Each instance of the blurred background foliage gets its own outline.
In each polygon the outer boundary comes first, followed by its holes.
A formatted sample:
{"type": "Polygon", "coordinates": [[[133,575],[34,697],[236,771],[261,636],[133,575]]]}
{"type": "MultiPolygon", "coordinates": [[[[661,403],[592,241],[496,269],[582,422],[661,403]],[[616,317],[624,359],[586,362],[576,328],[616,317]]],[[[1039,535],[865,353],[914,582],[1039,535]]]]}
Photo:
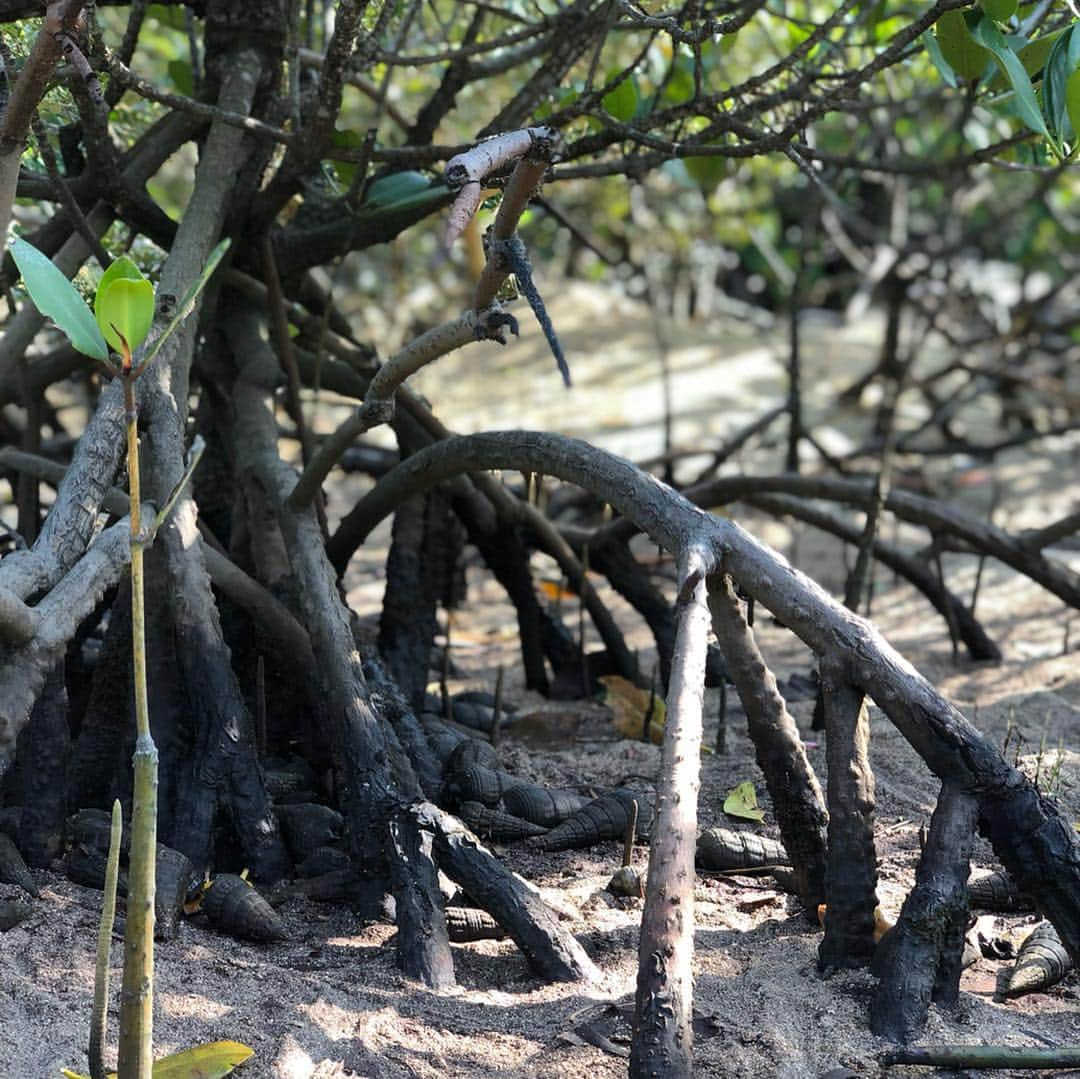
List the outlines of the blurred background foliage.
{"type": "MultiPolygon", "coordinates": [[[[668,31],[660,5],[611,4],[607,9],[612,26],[601,48],[587,51],[533,111],[530,121],[557,123],[570,152],[618,124],[642,133],[642,140],[608,144],[607,167],[584,155],[561,165],[522,225],[535,262],[554,272],[610,283],[640,298],[653,286],[653,301],[679,317],[706,316],[745,303],[777,312],[797,304],[843,310],[865,289],[869,269],[889,250],[930,278],[954,275],[958,262],[1001,263],[996,281],[1008,277],[1017,304],[1060,294],[1077,270],[1080,184],[1074,163],[1076,138],[1064,109],[1059,131],[1038,132],[1026,121],[1009,68],[973,39],[980,26],[998,33],[1031,79],[1027,87],[1046,113],[1046,72],[1056,44],[1077,38],[1060,63],[1080,61],[1080,33],[1066,4],[995,1],[948,13],[906,48],[900,61],[851,86],[847,76],[879,55],[921,12],[916,5],[873,3],[826,4],[770,0],[734,31],[690,41],[668,31]],[[809,104],[822,107],[792,144],[799,151],[752,152],[731,136],[715,138],[716,152],[644,162],[649,136],[684,149],[723,112],[752,102],[759,132],[779,130],[809,104]],[[830,17],[836,24],[807,50],[806,43],[830,17]],[[641,14],[643,25],[630,29],[616,15],[641,14]]],[[[502,3],[495,8],[435,0],[424,5],[369,6],[363,18],[384,49],[347,85],[334,143],[358,157],[365,132],[376,127],[379,147],[403,146],[411,123],[441,86],[452,51],[468,37],[475,12],[487,12],[477,45],[520,31],[525,41],[476,55],[492,74],[466,82],[434,133],[435,145],[467,145],[546,59],[524,31],[562,8],[550,0],[502,3]]],[[[460,250],[448,262],[438,247],[436,222],[430,216],[392,243],[353,253],[332,271],[354,314],[373,302],[394,310],[419,298],[429,319],[458,308],[467,293],[458,273],[460,250]]],[[[152,84],[197,97],[201,21],[190,8],[150,4],[132,66],[152,84]]],[[[403,166],[375,164],[358,180],[355,161],[327,158],[297,203],[338,196],[403,166]]],[[[191,146],[168,161],[148,187],[153,198],[175,221],[190,190],[197,155],[191,146]]],[[[127,145],[167,112],[167,107],[127,93],[111,111],[112,134],[127,145]]],[[[333,4],[302,4],[297,32],[301,49],[320,51],[332,26],[333,4]]],[[[43,101],[42,117],[53,132],[73,120],[70,94],[54,91],[43,101]]],[[[125,33],[127,8],[101,7],[96,14],[103,40],[115,44],[125,33]]],[[[14,25],[13,52],[25,52],[35,30],[34,19],[14,25]]],[[[407,171],[438,180],[442,161],[436,156],[407,171]]],[[[153,270],[152,244],[140,243],[136,258],[153,270]]],[[[1059,326],[1076,343],[1080,333],[1075,317],[1059,326]]],[[[107,242],[123,245],[125,229],[114,227],[107,242]]],[[[498,196],[481,215],[481,227],[490,221],[498,196]]],[[[383,353],[401,342],[373,341],[383,353]]]]}

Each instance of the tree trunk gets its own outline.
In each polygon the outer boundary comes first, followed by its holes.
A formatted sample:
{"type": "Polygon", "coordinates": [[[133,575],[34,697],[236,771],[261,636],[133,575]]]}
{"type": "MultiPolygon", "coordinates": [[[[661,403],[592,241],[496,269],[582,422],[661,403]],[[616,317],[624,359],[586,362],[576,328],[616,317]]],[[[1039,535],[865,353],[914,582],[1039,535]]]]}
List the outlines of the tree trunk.
{"type": "Polygon", "coordinates": [[[906,899],[896,925],[882,941],[873,967],[880,980],[871,1008],[871,1029],[877,1034],[899,1042],[908,1042],[922,1030],[932,998],[942,1005],[953,1005],[957,999],[968,912],[967,879],[978,809],[976,800],[969,794],[944,783],[931,822],[926,846],[916,872],[916,885],[906,899]]]}
{"type": "Polygon", "coordinates": [[[706,583],[701,568],[683,569],[676,613],[676,638],[668,699],[656,814],[652,834],[640,944],[630,1075],[635,1079],[676,1079],[692,1076],[692,985],[694,854],[696,835],[705,666],[709,623],[706,583]]]}
{"type": "Polygon", "coordinates": [[[786,850],[794,867],[799,895],[807,912],[813,917],[825,896],[827,851],[826,828],[829,819],[816,775],[807,759],[799,732],[776,686],[776,679],[767,667],[741,611],[729,577],[717,575],[710,579],[709,600],[713,629],[746,712],[751,740],[769,791],[786,850]]]}
{"type": "Polygon", "coordinates": [[[877,874],[873,828],[874,782],[868,756],[869,722],[863,694],[848,682],[846,663],[830,655],[821,661],[821,688],[826,724],[829,816],[828,835],[827,905],[824,937],[819,949],[818,967],[823,971],[869,964],[874,952],[874,940],[877,874]]]}

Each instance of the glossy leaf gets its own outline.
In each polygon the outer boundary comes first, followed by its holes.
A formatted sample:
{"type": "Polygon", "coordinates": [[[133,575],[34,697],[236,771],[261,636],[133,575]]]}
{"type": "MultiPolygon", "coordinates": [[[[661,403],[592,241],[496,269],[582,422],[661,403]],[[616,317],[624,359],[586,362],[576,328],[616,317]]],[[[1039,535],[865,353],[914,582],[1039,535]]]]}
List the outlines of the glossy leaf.
{"type": "MultiPolygon", "coordinates": [[[[164,1057],[154,1062],[152,1070],[153,1079],[222,1079],[254,1054],[254,1050],[244,1044],[231,1041],[219,1041],[205,1044],[164,1057]]],[[[65,1079],[87,1079],[81,1075],[68,1069],[61,1069],[65,1079]]],[[[107,1079],[117,1079],[116,1073],[110,1073],[107,1079]]]]}
{"type": "Polygon", "coordinates": [[[1080,69],[1076,69],[1070,76],[1067,82],[1065,91],[1066,109],[1072,126],[1074,142],[1080,135],[1080,69]]]}
{"type": "Polygon", "coordinates": [[[1016,53],[1012,50],[992,20],[985,17],[979,17],[972,28],[972,35],[975,41],[990,51],[1001,66],[1013,89],[1015,95],[1017,114],[1029,129],[1050,139],[1050,135],[1029,77],[1016,53]]]}
{"type": "MultiPolygon", "coordinates": [[[[343,130],[335,129],[331,136],[331,146],[354,150],[359,150],[363,143],[363,136],[354,130],[350,129],[343,130]]],[[[357,166],[355,162],[336,159],[331,151],[327,156],[334,161],[334,169],[339,180],[344,184],[351,184],[355,175],[357,166]]]]}
{"type": "Polygon", "coordinates": [[[936,35],[927,31],[920,38],[924,45],[931,60],[942,79],[949,86],[955,88],[958,84],[955,72],[945,59],[936,35]]]}
{"type": "Polygon", "coordinates": [[[1060,140],[1070,140],[1077,129],[1071,119],[1067,101],[1067,88],[1070,78],[1080,66],[1080,29],[1074,26],[1057,38],[1051,50],[1046,63],[1043,82],[1043,109],[1050,131],[1060,140]]]}
{"type": "Polygon", "coordinates": [[[22,239],[13,238],[9,247],[31,299],[41,313],[52,320],[69,339],[76,350],[99,360],[108,360],[108,348],[94,318],[82,297],[65,275],[41,252],[22,239]]]}
{"type": "Polygon", "coordinates": [[[154,309],[154,288],[130,258],[123,256],[112,263],[101,279],[95,298],[94,313],[99,328],[110,346],[117,352],[123,352],[125,347],[133,353],[145,339],[152,324],[154,309]]]}
{"type": "Polygon", "coordinates": [[[979,78],[985,69],[991,55],[974,39],[962,12],[958,10],[951,10],[943,14],[935,23],[935,33],[942,56],[951,69],[959,78],[967,80],[979,78]]]}
{"type": "Polygon", "coordinates": [[[167,4],[150,4],[147,9],[147,15],[155,19],[164,26],[177,31],[184,32],[185,28],[184,17],[181,11],[175,10],[167,4]]]}
{"type": "Polygon", "coordinates": [[[763,820],[764,812],[758,807],[754,785],[749,781],[744,781],[730,791],[723,804],[723,811],[730,816],[759,822],[763,820]]]}
{"type": "Polygon", "coordinates": [[[985,14],[996,21],[1002,22],[1011,18],[1018,6],[1018,0],[979,0],[979,4],[985,14]]]}
{"type": "Polygon", "coordinates": [[[629,122],[636,113],[640,99],[636,81],[633,76],[629,76],[602,98],[603,108],[614,118],[623,123],[629,122]]]}
{"type": "Polygon", "coordinates": [[[366,189],[363,205],[366,208],[389,205],[407,200],[431,190],[433,186],[429,177],[417,171],[402,171],[385,176],[373,181],[366,189]]]}
{"type": "Polygon", "coordinates": [[[692,55],[687,55],[681,52],[676,57],[673,69],[662,92],[661,99],[665,105],[672,106],[678,105],[690,100],[695,95],[695,61],[692,55]]]}
{"type": "MultiPolygon", "coordinates": [[[[1055,43],[1063,33],[1071,32],[1071,27],[1066,27],[1027,42],[1019,49],[1017,54],[1027,74],[1033,79],[1043,71],[1055,43]]],[[[999,91],[1007,87],[1008,83],[1003,73],[999,68],[989,82],[990,90],[999,91]]]]}

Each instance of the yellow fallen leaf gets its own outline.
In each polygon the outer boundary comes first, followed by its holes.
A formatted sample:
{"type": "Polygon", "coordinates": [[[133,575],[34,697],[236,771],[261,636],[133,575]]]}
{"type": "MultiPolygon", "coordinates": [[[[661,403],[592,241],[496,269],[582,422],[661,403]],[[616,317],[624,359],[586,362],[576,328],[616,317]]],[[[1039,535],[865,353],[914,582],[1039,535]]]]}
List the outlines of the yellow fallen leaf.
{"type": "MultiPolygon", "coordinates": [[[[645,717],[649,708],[650,692],[617,675],[609,675],[598,678],[606,690],[605,704],[612,710],[614,727],[624,736],[636,740],[642,740],[645,717]]],[[[650,741],[656,745],[662,742],[666,712],[663,698],[657,694],[652,697],[653,702],[649,730],[650,741]]]]}
{"type": "MultiPolygon", "coordinates": [[[[154,1062],[152,1072],[154,1079],[222,1079],[254,1054],[254,1050],[247,1046],[233,1041],[224,1040],[205,1044],[164,1057],[154,1062]]],[[[65,1079],[87,1079],[87,1077],[67,1069],[61,1069],[65,1079]]],[[[110,1073],[107,1079],[117,1079],[117,1073],[110,1073]]]]}
{"type": "Polygon", "coordinates": [[[576,598],[576,593],[564,582],[545,578],[537,581],[536,586],[541,595],[556,603],[568,598],[576,598]]]}
{"type": "Polygon", "coordinates": [[[757,804],[755,788],[750,781],[744,781],[731,790],[728,794],[723,805],[723,811],[730,816],[759,822],[763,820],[764,814],[757,804]]]}

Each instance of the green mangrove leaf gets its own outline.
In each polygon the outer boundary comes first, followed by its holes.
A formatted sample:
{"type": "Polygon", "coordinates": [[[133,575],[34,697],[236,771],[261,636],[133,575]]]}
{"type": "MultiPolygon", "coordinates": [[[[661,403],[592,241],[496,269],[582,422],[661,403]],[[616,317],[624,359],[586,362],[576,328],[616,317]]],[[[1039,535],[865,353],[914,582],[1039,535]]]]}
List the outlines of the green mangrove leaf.
{"type": "Polygon", "coordinates": [[[1050,139],[1050,135],[1029,77],[1019,57],[1012,50],[992,20],[983,16],[978,18],[971,30],[973,39],[992,53],[1002,68],[1012,87],[1015,95],[1017,113],[1026,126],[1034,132],[1050,139]]]}
{"type": "Polygon", "coordinates": [[[1071,121],[1067,103],[1067,86],[1070,78],[1080,65],[1080,31],[1075,25],[1057,38],[1047,59],[1043,81],[1043,111],[1051,132],[1059,139],[1071,139],[1076,130],[1071,121]]]}
{"type": "Polygon", "coordinates": [[[123,353],[125,341],[128,350],[133,353],[145,339],[152,324],[154,309],[154,288],[130,258],[123,256],[114,261],[102,277],[95,297],[94,312],[97,323],[106,340],[115,351],[123,353]]]}
{"type": "MultiPolygon", "coordinates": [[[[631,75],[625,79],[602,98],[602,105],[606,112],[620,122],[627,123],[633,118],[637,110],[640,98],[635,78],[631,75]]],[[[619,73],[615,71],[608,74],[609,79],[619,73]]]]}
{"type": "Polygon", "coordinates": [[[192,68],[189,61],[182,59],[169,60],[167,67],[167,72],[177,91],[186,96],[192,96],[194,92],[194,82],[192,68]]]}
{"type": "MultiPolygon", "coordinates": [[[[350,129],[335,129],[331,136],[331,147],[359,150],[363,144],[364,138],[357,131],[350,129]]],[[[334,157],[331,151],[327,156],[333,161],[333,167],[340,182],[346,185],[351,184],[354,178],[357,166],[355,162],[348,162],[334,157]]]]}
{"type": "Polygon", "coordinates": [[[749,781],[744,781],[731,790],[728,794],[723,805],[723,811],[730,816],[761,822],[765,813],[757,806],[756,793],[753,783],[749,781]]]}
{"type": "Polygon", "coordinates": [[[1080,68],[1072,73],[1067,81],[1065,93],[1066,108],[1073,130],[1074,140],[1080,138],[1080,68]]]}
{"type": "Polygon", "coordinates": [[[1018,0],[979,0],[979,4],[985,14],[995,21],[1002,22],[1011,18],[1018,6],[1018,0]]]}
{"type": "Polygon", "coordinates": [[[942,15],[935,24],[935,32],[941,53],[946,62],[959,78],[967,80],[979,78],[985,69],[990,58],[987,50],[977,43],[974,39],[962,12],[958,10],[950,10],[942,15]]]}
{"type": "Polygon", "coordinates": [[[688,55],[680,51],[675,58],[673,71],[665,86],[661,95],[661,99],[665,105],[673,106],[681,104],[693,98],[695,91],[695,61],[692,55],[688,55]]]}
{"type": "Polygon", "coordinates": [[[940,47],[937,36],[928,30],[921,35],[920,39],[923,43],[931,60],[942,79],[949,86],[955,88],[958,84],[955,72],[945,59],[940,47]]]}
{"type": "Polygon", "coordinates": [[[722,155],[713,156],[690,156],[682,160],[688,174],[705,195],[711,195],[727,172],[727,160],[722,155]]]}
{"type": "Polygon", "coordinates": [[[443,182],[433,183],[425,174],[414,171],[404,171],[380,178],[369,185],[360,208],[361,214],[390,214],[405,213],[448,203],[452,197],[448,188],[443,182]]]}
{"type": "Polygon", "coordinates": [[[125,255],[115,259],[105,271],[99,283],[99,293],[102,288],[106,288],[118,278],[124,278],[132,280],[143,280],[144,276],[132,259],[125,255]]]}
{"type": "MultiPolygon", "coordinates": [[[[1071,31],[1071,27],[1065,27],[1030,41],[1018,49],[1017,54],[1028,75],[1034,80],[1044,69],[1053,46],[1062,34],[1071,31]]],[[[1008,82],[1000,68],[994,74],[987,85],[991,91],[998,92],[1008,87],[1008,82]]]]}
{"type": "Polygon", "coordinates": [[[10,242],[10,250],[32,301],[41,313],[52,320],[79,352],[100,360],[108,360],[107,345],[86,303],[69,280],[44,254],[22,239],[16,238],[10,242]]]}
{"type": "Polygon", "coordinates": [[[432,185],[429,177],[418,171],[407,170],[384,176],[371,182],[367,187],[362,206],[367,207],[382,206],[395,203],[415,196],[430,189],[432,185]]]}

